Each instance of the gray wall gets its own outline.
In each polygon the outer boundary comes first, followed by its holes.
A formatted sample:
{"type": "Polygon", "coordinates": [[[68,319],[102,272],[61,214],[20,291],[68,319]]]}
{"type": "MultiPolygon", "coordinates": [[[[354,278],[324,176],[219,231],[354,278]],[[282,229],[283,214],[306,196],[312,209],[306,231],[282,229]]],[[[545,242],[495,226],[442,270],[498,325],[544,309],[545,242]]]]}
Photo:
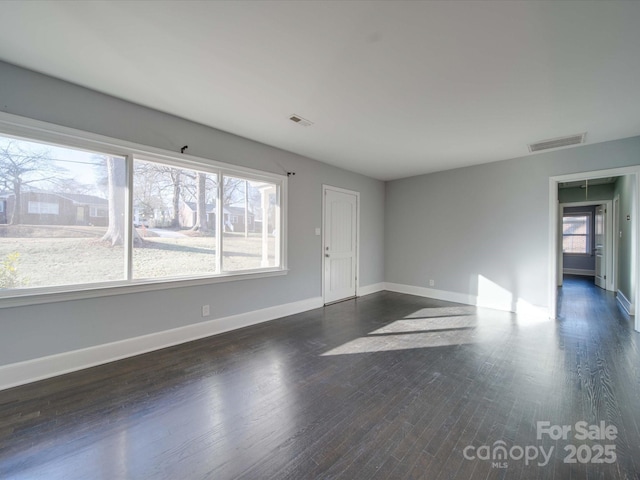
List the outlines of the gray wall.
{"type": "Polygon", "coordinates": [[[548,307],[548,194],[550,176],[598,170],[640,164],[640,136],[621,140],[568,149],[393,181],[386,183],[385,261],[385,278],[387,282],[427,287],[429,278],[436,280],[435,288],[458,293],[477,295],[479,275],[511,293],[513,297],[540,306],[548,307]]]}
{"type": "MultiPolygon", "coordinates": [[[[590,239],[589,254],[585,255],[567,254],[563,254],[563,269],[572,269],[594,271],[595,269],[595,256],[592,254],[595,247],[595,214],[596,206],[579,206],[577,207],[564,207],[564,214],[575,213],[587,213],[591,214],[591,220],[589,228],[590,239]]],[[[611,190],[613,193],[613,183],[611,186],[611,190]]]]}
{"type": "Polygon", "coordinates": [[[73,128],[174,151],[189,144],[189,154],[276,173],[297,172],[289,181],[288,248],[289,275],[266,278],[34,306],[0,309],[0,365],[81,348],[201,322],[200,305],[211,304],[211,319],[321,296],[321,237],[315,235],[315,228],[321,226],[322,183],[361,192],[361,245],[360,286],[383,282],[384,196],[385,190],[382,182],[182,119],[123,101],[77,86],[0,62],[0,107],[2,111],[73,128]]]}
{"type": "Polygon", "coordinates": [[[632,221],[627,219],[628,214],[631,217],[633,210],[632,206],[633,194],[633,177],[628,175],[619,178],[615,184],[615,194],[620,196],[619,211],[619,228],[622,234],[617,233],[618,241],[618,284],[617,288],[623,293],[626,298],[633,302],[634,291],[631,270],[632,248],[632,221]]]}

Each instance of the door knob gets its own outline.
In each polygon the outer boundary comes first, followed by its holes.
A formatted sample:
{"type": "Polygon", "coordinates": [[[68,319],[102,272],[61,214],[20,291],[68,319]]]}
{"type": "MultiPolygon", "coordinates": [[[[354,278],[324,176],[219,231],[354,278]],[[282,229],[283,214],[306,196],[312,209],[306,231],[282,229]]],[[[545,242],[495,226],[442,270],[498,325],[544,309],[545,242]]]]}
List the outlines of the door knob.
{"type": "Polygon", "coordinates": [[[331,256],[327,253],[326,252],[325,257],[329,258],[327,257],[329,257],[331,256]]]}

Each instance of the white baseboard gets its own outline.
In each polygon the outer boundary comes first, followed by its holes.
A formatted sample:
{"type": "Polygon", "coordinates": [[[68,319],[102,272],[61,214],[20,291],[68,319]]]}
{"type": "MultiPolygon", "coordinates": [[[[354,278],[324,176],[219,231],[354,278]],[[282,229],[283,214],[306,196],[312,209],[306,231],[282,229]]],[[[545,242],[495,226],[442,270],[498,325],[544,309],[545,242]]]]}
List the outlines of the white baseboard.
{"type": "Polygon", "coordinates": [[[385,284],[382,282],[378,283],[365,286],[360,286],[358,289],[358,296],[363,296],[368,295],[379,292],[385,290],[385,284]]]}
{"type": "Polygon", "coordinates": [[[564,268],[563,270],[563,274],[575,275],[580,276],[595,276],[595,270],[576,269],[568,268],[564,268]]]}
{"type": "Polygon", "coordinates": [[[630,315],[635,315],[635,307],[626,297],[619,289],[616,293],[616,298],[617,300],[625,311],[630,315]]]}
{"type": "Polygon", "coordinates": [[[549,319],[549,310],[545,307],[533,305],[519,299],[516,303],[495,300],[483,299],[474,295],[416,286],[392,283],[385,283],[386,290],[447,301],[511,312],[524,316],[531,317],[549,319]]]}
{"type": "Polygon", "coordinates": [[[324,302],[320,296],[299,301],[212,320],[177,328],[114,342],[11,364],[0,366],[0,390],[79,370],[202,338],[322,307],[324,302]]]}

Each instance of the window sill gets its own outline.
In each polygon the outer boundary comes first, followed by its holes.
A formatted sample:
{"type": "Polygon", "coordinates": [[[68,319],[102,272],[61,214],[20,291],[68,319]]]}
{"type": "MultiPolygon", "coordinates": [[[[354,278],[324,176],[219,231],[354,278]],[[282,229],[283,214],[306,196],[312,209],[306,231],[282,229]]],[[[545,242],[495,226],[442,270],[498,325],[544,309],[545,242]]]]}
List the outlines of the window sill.
{"type": "Polygon", "coordinates": [[[116,282],[108,284],[94,284],[38,288],[12,291],[9,295],[0,291],[0,309],[14,307],[52,303],[145,292],[229,282],[234,281],[255,279],[286,275],[289,269],[272,269],[268,270],[237,272],[232,272],[214,276],[199,277],[182,279],[178,278],[145,280],[126,282],[116,282]]]}

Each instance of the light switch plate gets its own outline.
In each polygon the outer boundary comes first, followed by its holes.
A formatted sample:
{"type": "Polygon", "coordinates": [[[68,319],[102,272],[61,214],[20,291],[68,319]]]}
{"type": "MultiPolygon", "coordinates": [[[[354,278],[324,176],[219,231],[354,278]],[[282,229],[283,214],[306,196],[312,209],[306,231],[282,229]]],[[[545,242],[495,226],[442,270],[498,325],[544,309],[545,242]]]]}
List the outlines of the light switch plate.
{"type": "Polygon", "coordinates": [[[320,228],[316,228],[315,230],[315,234],[316,236],[320,236],[321,234],[321,230],[320,228]]]}

